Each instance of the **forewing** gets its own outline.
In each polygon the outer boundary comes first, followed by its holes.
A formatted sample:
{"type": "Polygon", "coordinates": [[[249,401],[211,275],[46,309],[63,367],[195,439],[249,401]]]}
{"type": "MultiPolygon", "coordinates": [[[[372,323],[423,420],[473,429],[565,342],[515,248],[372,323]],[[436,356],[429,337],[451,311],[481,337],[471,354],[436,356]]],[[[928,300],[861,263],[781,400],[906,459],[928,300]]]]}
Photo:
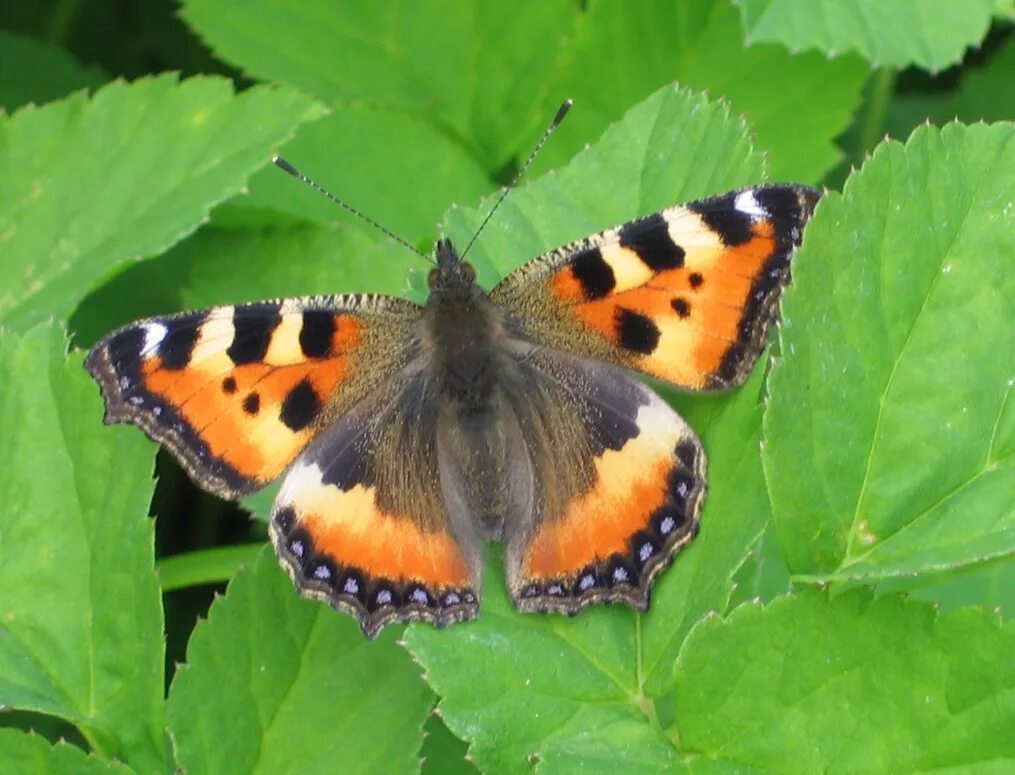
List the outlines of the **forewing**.
{"type": "Polygon", "coordinates": [[[468,523],[449,514],[441,489],[437,448],[436,413],[419,376],[404,383],[396,380],[331,425],[303,452],[285,478],[272,512],[270,534],[280,559],[301,593],[355,615],[367,637],[374,637],[383,626],[397,621],[424,620],[440,626],[476,617],[478,609],[481,553],[478,539],[468,523]]]}
{"type": "Polygon", "coordinates": [[[155,440],[166,445],[198,484],[221,497],[233,498],[254,491],[279,476],[319,430],[402,368],[412,355],[413,337],[420,310],[416,304],[391,297],[354,295],[283,300],[222,307],[135,322],[110,334],[94,347],[84,363],[101,387],[106,406],[106,423],[133,422],[155,440]]]}
{"type": "Polygon", "coordinates": [[[819,195],[809,187],[767,184],[675,207],[606,231],[551,252],[510,274],[490,294],[506,311],[517,336],[562,350],[633,368],[689,390],[718,390],[742,384],[764,347],[767,331],[776,313],[779,296],[789,277],[790,259],[819,195]]]}
{"type": "Polygon", "coordinates": [[[705,454],[697,437],[680,416],[656,394],[623,369],[538,349],[520,361],[528,391],[514,405],[525,449],[516,451],[515,462],[535,473],[534,513],[528,523],[515,522],[506,526],[506,563],[510,591],[519,610],[573,612],[590,603],[618,600],[644,611],[653,579],[696,534],[705,490],[705,454]]]}

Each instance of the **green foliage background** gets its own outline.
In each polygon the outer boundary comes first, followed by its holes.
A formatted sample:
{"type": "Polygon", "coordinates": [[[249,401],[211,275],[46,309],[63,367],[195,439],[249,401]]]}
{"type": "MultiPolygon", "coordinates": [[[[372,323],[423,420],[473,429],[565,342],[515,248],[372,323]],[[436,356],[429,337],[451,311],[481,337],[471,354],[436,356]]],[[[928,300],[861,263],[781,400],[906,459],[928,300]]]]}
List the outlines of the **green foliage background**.
{"type": "Polygon", "coordinates": [[[330,0],[60,0],[0,10],[0,333],[0,759],[5,771],[31,772],[618,772],[1011,771],[1015,765],[1015,518],[1015,158],[1015,7],[1010,0],[586,0],[385,0],[369,4],[330,0]],[[82,350],[115,326],[141,316],[283,295],[373,290],[422,297],[421,263],[270,165],[278,150],[341,196],[426,250],[441,232],[466,241],[564,97],[576,107],[470,254],[486,283],[557,244],[665,206],[771,178],[828,187],[796,259],[771,363],[730,396],[669,396],[703,437],[710,456],[710,488],[700,537],[657,582],[649,614],[604,607],[570,618],[515,614],[491,550],[480,620],[443,631],[412,624],[367,643],[349,617],[297,597],[264,544],[270,491],[235,507],[203,495],[134,428],[102,426],[99,393],[82,369],[82,350]]]}

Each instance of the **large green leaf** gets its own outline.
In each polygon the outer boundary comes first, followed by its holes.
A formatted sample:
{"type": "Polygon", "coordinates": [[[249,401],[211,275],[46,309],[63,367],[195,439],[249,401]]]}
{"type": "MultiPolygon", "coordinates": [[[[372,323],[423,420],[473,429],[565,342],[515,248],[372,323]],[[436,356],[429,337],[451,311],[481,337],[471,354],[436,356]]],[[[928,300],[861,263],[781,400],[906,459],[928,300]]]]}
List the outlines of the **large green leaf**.
{"type": "Polygon", "coordinates": [[[726,620],[715,617],[702,622],[687,639],[678,661],[672,700],[677,709],[676,725],[670,730],[689,759],[711,771],[779,772],[784,773],[974,771],[1010,771],[1015,764],[1015,673],[1015,625],[1000,623],[993,614],[971,609],[938,616],[932,606],[890,596],[875,600],[859,589],[831,601],[815,590],[779,599],[767,606],[743,605],[726,620]]]}
{"type": "Polygon", "coordinates": [[[434,126],[464,147],[486,170],[498,170],[538,128],[541,118],[532,110],[547,94],[558,47],[570,27],[572,11],[567,0],[521,0],[511,3],[492,3],[479,0],[381,0],[367,4],[331,2],[320,0],[184,0],[183,15],[219,56],[257,78],[290,84],[334,104],[363,102],[426,117],[434,126]]]}
{"type": "MultiPolygon", "coordinates": [[[[460,144],[429,122],[416,116],[375,107],[334,105],[325,119],[306,126],[293,141],[284,146],[283,156],[327,189],[400,236],[411,241],[432,240],[441,214],[452,201],[474,201],[493,187],[489,174],[460,144]]],[[[250,184],[251,197],[232,203],[247,208],[262,207],[325,224],[337,220],[360,229],[364,224],[343,209],[272,165],[255,175],[250,184]]]]}
{"type": "Polygon", "coordinates": [[[153,566],[153,527],[147,515],[152,489],[153,447],[134,429],[104,427],[98,390],[86,374],[78,354],[67,359],[63,331],[55,325],[43,325],[22,335],[0,333],[0,494],[3,510],[0,528],[0,705],[54,715],[74,723],[100,756],[122,760],[145,772],[163,768],[163,651],[161,606],[153,566]]]}
{"type": "Polygon", "coordinates": [[[979,43],[987,33],[995,0],[849,0],[821,4],[812,0],[738,0],[748,41],[779,42],[793,50],[818,49],[832,56],[849,51],[859,52],[874,65],[902,67],[916,65],[929,70],[940,70],[960,60],[966,49],[979,43]]]}
{"type": "Polygon", "coordinates": [[[418,772],[424,725],[434,699],[419,677],[419,670],[396,644],[397,631],[388,629],[375,643],[365,639],[353,619],[320,603],[301,599],[267,547],[252,566],[237,573],[224,596],[211,607],[208,620],[196,629],[188,645],[187,664],[179,668],[170,693],[168,716],[178,764],[189,772],[214,773],[253,772],[304,772],[383,773],[418,772]]]}
{"type": "Polygon", "coordinates": [[[21,330],[49,316],[67,317],[84,292],[124,262],[159,253],[198,226],[214,204],[239,191],[250,174],[265,163],[273,150],[291,136],[297,124],[320,113],[320,107],[295,91],[260,87],[236,95],[228,82],[219,78],[196,78],[181,82],[171,74],[129,84],[118,82],[106,86],[90,99],[81,93],[39,109],[27,108],[0,121],[0,224],[0,321],[21,330]]]}
{"type": "MultiPolygon", "coordinates": [[[[771,45],[744,46],[735,10],[727,0],[682,0],[678,2],[593,0],[579,22],[569,51],[570,69],[562,77],[560,91],[575,98],[575,109],[545,153],[546,161],[565,158],[578,144],[595,140],[609,122],[617,119],[632,103],[672,80],[728,100],[734,112],[744,114],[752,126],[758,147],[767,150],[773,178],[817,183],[840,156],[833,140],[848,127],[870,69],[855,56],[831,61],[819,54],[789,54],[783,47],[771,45]]],[[[678,133],[674,142],[683,142],[678,133]]]]}
{"type": "Polygon", "coordinates": [[[797,574],[820,579],[883,578],[921,574],[1015,554],[1015,402],[1011,401],[1015,356],[1009,337],[1015,310],[1015,152],[1015,127],[1009,124],[969,127],[955,125],[917,130],[907,144],[884,142],[840,195],[830,194],[819,206],[796,262],[794,285],[785,296],[780,360],[773,371],[766,427],[765,463],[776,523],[790,567],[797,574]]]}

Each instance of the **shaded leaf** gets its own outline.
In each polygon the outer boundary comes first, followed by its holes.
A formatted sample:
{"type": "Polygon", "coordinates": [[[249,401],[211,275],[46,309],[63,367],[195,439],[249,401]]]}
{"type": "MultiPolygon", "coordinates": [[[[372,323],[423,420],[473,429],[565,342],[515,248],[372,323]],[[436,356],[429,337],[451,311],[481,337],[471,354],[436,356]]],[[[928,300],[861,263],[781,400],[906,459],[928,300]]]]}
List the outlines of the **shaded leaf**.
{"type": "Polygon", "coordinates": [[[817,49],[831,56],[850,51],[858,52],[874,65],[900,67],[915,65],[934,72],[960,60],[966,49],[979,43],[987,33],[995,0],[940,0],[930,3],[920,0],[842,0],[836,3],[815,3],[810,0],[737,0],[748,41],[775,42],[784,44],[792,50],[817,49]]]}
{"type": "Polygon", "coordinates": [[[255,88],[236,96],[228,82],[219,78],[194,78],[181,83],[173,76],[160,76],[128,85],[118,81],[103,88],[91,99],[80,94],[38,109],[27,108],[10,117],[0,117],[0,167],[6,170],[0,189],[0,320],[21,330],[51,315],[66,317],[86,289],[127,261],[161,252],[200,224],[212,206],[238,191],[247,179],[292,132],[298,123],[319,114],[319,107],[294,91],[255,88]]]}
{"type": "Polygon", "coordinates": [[[786,295],[780,336],[782,356],[772,373],[770,402],[766,415],[765,464],[777,528],[793,573],[821,579],[886,578],[964,566],[1015,552],[1015,404],[1010,400],[1015,369],[1015,349],[999,345],[1015,316],[1015,277],[1008,269],[1015,260],[1015,127],[1006,124],[967,127],[953,124],[942,129],[921,128],[906,145],[883,143],[840,195],[830,194],[819,206],[796,262],[794,284],[786,295]]]}
{"type": "Polygon", "coordinates": [[[196,628],[188,645],[187,664],[180,667],[172,686],[168,706],[169,725],[179,765],[187,771],[204,773],[233,772],[418,772],[424,724],[434,699],[419,677],[419,671],[396,644],[397,628],[387,630],[374,642],[366,640],[352,618],[314,601],[300,599],[267,546],[253,565],[236,573],[224,597],[214,602],[207,621],[196,628]]]}
{"type": "Polygon", "coordinates": [[[31,38],[0,30],[0,107],[8,112],[29,102],[40,104],[59,98],[80,89],[97,87],[108,78],[97,68],[83,66],[60,49],[54,48],[31,38]]]}
{"type": "Polygon", "coordinates": [[[766,607],[747,605],[735,610],[726,621],[716,617],[704,622],[689,635],[677,665],[673,699],[678,711],[675,734],[687,756],[721,766],[769,772],[894,772],[937,771],[952,767],[966,771],[979,765],[1001,771],[1015,765],[1015,662],[1009,657],[1015,645],[1015,628],[983,612],[969,609],[939,616],[931,606],[891,596],[872,601],[868,592],[858,590],[831,600],[816,590],[778,599],[766,607]]]}
{"type": "Polygon", "coordinates": [[[948,89],[950,72],[932,81],[933,90],[916,89],[896,92],[887,108],[886,132],[893,137],[903,140],[920,124],[928,121],[933,124],[942,124],[955,119],[968,123],[1009,120],[1015,113],[1015,79],[1011,78],[1011,73],[1015,72],[1015,35],[1009,34],[985,62],[965,64],[958,72],[958,84],[948,89]]]}
{"type": "Polygon", "coordinates": [[[153,567],[153,530],[147,513],[152,491],[153,446],[134,429],[103,427],[99,391],[86,374],[78,354],[66,359],[63,331],[49,324],[20,335],[0,333],[0,444],[0,496],[5,512],[0,523],[0,686],[0,705],[59,716],[76,725],[98,754],[127,762],[143,772],[163,769],[163,653],[161,605],[153,567]]]}
{"type": "Polygon", "coordinates": [[[424,728],[426,736],[421,752],[423,760],[422,771],[423,775],[475,775],[479,772],[474,765],[466,759],[467,745],[450,732],[438,715],[432,713],[424,728]]]}

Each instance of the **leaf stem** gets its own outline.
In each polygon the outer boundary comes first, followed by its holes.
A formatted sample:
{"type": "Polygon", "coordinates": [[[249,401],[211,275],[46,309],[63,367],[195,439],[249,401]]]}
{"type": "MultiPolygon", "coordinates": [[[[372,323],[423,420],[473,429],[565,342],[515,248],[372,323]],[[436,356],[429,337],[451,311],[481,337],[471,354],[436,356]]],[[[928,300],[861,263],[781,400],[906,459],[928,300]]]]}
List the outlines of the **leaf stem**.
{"type": "Polygon", "coordinates": [[[178,554],[160,560],[157,564],[156,569],[163,593],[189,587],[228,581],[239,567],[254,560],[263,547],[263,542],[236,546],[219,547],[178,554]]]}

